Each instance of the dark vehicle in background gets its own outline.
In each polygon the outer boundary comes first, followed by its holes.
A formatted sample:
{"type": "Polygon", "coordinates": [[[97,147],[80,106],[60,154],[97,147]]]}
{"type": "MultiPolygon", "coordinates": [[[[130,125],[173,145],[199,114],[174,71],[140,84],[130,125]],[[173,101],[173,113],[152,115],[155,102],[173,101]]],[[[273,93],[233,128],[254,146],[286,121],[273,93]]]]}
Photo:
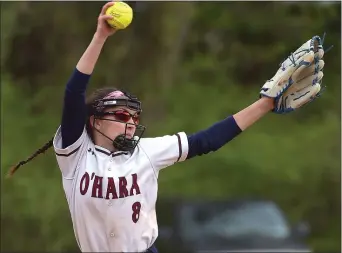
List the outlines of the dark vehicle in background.
{"type": "Polygon", "coordinates": [[[278,205],[271,201],[261,200],[203,201],[158,200],[157,209],[159,228],[159,237],[156,244],[161,252],[236,252],[311,252],[310,248],[304,242],[309,233],[309,229],[307,225],[303,223],[298,224],[297,226],[291,227],[286,217],[278,205]]]}

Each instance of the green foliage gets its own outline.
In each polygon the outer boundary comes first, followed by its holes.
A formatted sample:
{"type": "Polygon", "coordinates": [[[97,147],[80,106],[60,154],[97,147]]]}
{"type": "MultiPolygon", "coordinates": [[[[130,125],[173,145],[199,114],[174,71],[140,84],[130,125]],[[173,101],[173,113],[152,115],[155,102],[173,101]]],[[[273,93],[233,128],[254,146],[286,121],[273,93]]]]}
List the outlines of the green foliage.
{"type": "MultiPolygon", "coordinates": [[[[257,99],[259,87],[275,72],[280,61],[311,36],[327,32],[326,45],[334,44],[334,49],[325,56],[326,67],[324,81],[328,89],[320,99],[289,115],[269,115],[218,151],[165,169],[160,174],[160,197],[209,198],[235,198],[251,196],[271,199],[279,203],[293,222],[308,221],[313,231],[308,242],[317,251],[340,250],[340,200],[341,172],[340,121],[341,82],[340,45],[340,3],[326,4],[303,2],[299,3],[261,2],[200,2],[160,3],[144,2],[145,10],[138,11],[131,26],[108,40],[91,81],[90,91],[98,87],[109,85],[129,89],[143,99],[144,123],[148,126],[146,136],[156,136],[183,131],[191,133],[201,130],[249,105],[257,99]]],[[[10,181],[4,177],[11,165],[26,158],[52,138],[60,122],[64,85],[95,30],[96,18],[101,7],[101,2],[66,3],[8,2],[3,4],[2,30],[1,59],[4,72],[1,76],[2,130],[1,168],[2,192],[2,207],[1,228],[2,250],[21,251],[45,250],[54,251],[77,250],[69,213],[61,182],[61,177],[52,149],[21,168],[10,181]]]]}

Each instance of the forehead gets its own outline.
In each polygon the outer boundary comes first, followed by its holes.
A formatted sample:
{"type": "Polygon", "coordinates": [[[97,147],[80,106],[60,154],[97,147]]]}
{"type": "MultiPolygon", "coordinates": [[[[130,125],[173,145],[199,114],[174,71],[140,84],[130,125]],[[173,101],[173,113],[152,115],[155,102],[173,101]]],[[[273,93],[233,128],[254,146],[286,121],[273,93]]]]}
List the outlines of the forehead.
{"type": "Polygon", "coordinates": [[[123,110],[129,112],[131,114],[137,113],[136,112],[136,111],[127,107],[123,106],[113,106],[115,107],[106,108],[105,111],[106,112],[121,110],[123,110]]]}

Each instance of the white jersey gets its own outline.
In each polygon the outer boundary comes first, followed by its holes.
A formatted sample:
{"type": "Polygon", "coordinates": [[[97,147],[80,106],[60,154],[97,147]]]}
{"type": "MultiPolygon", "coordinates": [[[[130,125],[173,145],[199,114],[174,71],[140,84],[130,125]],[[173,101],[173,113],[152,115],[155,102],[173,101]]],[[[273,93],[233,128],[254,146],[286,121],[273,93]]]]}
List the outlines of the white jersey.
{"type": "Polygon", "coordinates": [[[153,245],[158,235],[158,229],[155,206],[157,198],[158,184],[157,182],[159,171],[164,168],[186,159],[188,152],[188,141],[185,133],[181,132],[177,134],[154,138],[142,138],[132,154],[117,152],[112,154],[107,150],[94,144],[89,137],[85,129],[79,139],[67,148],[62,149],[61,131],[59,127],[54,138],[53,144],[58,164],[62,173],[63,185],[70,211],[76,240],[82,252],[143,252],[153,245]]]}

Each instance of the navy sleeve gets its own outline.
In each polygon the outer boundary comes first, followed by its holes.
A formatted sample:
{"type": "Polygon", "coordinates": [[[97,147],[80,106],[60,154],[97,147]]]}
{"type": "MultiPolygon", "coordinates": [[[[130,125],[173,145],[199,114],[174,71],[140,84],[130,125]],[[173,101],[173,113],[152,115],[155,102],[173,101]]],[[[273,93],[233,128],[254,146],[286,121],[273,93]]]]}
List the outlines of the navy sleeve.
{"type": "Polygon", "coordinates": [[[216,151],[234,138],[242,132],[235,120],[233,116],[231,116],[213,125],[207,129],[196,133],[192,135],[188,136],[189,149],[187,159],[209,153],[209,152],[216,151]]]}
{"type": "Polygon", "coordinates": [[[76,142],[81,135],[85,126],[87,109],[85,102],[85,94],[90,75],[84,74],[79,71],[75,68],[66,86],[64,98],[63,110],[61,126],[62,144],[63,148],[65,148],[76,142]]]}

